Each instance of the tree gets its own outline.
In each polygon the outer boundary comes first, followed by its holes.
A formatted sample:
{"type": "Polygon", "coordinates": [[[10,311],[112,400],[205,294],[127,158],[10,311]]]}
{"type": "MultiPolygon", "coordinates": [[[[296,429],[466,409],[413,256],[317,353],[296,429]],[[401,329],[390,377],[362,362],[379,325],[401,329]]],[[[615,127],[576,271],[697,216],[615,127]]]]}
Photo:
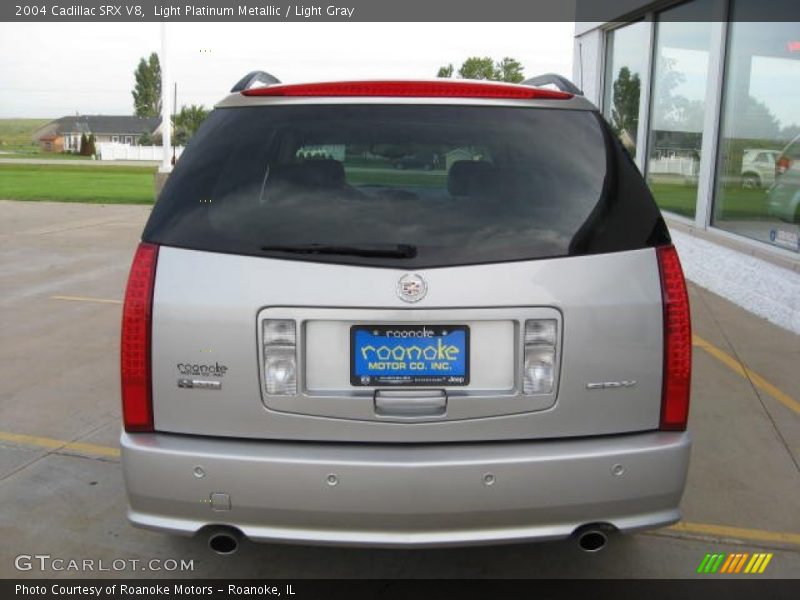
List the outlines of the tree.
{"type": "Polygon", "coordinates": [[[87,139],[86,149],[85,156],[92,156],[96,155],[96,138],[94,134],[90,134],[87,139]]]}
{"type": "Polygon", "coordinates": [[[460,78],[466,79],[485,80],[497,80],[497,71],[493,60],[489,57],[470,57],[464,61],[458,72],[460,78]]]}
{"type": "Polygon", "coordinates": [[[796,137],[800,136],[800,125],[796,124],[792,124],[784,127],[780,130],[778,137],[779,139],[788,140],[792,140],[796,137]]]}
{"type": "Polygon", "coordinates": [[[449,65],[440,67],[437,73],[436,78],[450,78],[453,76],[454,68],[452,64],[447,64],[449,65]]]}
{"type": "Polygon", "coordinates": [[[745,98],[744,106],[737,106],[735,128],[736,137],[751,139],[778,139],[781,127],[779,120],[771,111],[767,104],[750,95],[745,98]]]}
{"type": "Polygon", "coordinates": [[[705,103],[700,100],[689,100],[682,96],[677,96],[675,99],[676,122],[680,124],[681,130],[691,132],[703,132],[705,114],[705,103]]]}
{"type": "MultiPolygon", "coordinates": [[[[506,57],[496,63],[491,57],[469,57],[462,64],[458,71],[458,76],[463,79],[488,80],[518,83],[524,80],[523,65],[518,61],[510,57],[506,57]]],[[[453,76],[454,70],[452,63],[439,68],[437,77],[444,78],[449,78],[453,76]]]]}
{"type": "Polygon", "coordinates": [[[172,121],[174,128],[174,145],[185,145],[207,117],[210,112],[202,105],[195,105],[193,104],[188,106],[184,105],[178,113],[172,117],[172,121]]]}
{"type": "Polygon", "coordinates": [[[634,141],[638,127],[639,103],[641,86],[639,74],[632,75],[628,67],[622,67],[613,85],[611,125],[616,134],[621,136],[624,132],[634,141]]]}
{"type": "Polygon", "coordinates": [[[681,84],[685,82],[685,74],[676,69],[677,60],[660,54],[655,72],[656,76],[653,96],[654,100],[653,109],[653,128],[657,130],[682,131],[688,131],[683,124],[683,110],[689,102],[687,98],[675,94],[675,89],[681,84]]]}
{"type": "Polygon", "coordinates": [[[158,146],[162,145],[162,134],[155,134],[148,132],[144,132],[138,139],[138,145],[143,146],[158,146]]]}
{"type": "Polygon", "coordinates": [[[87,134],[83,132],[80,139],[79,154],[83,156],[88,156],[89,147],[87,134]]]}
{"type": "Polygon", "coordinates": [[[151,53],[149,59],[141,58],[134,74],[136,83],[132,93],[134,104],[134,115],[141,117],[154,117],[159,115],[161,111],[161,72],[159,58],[156,53],[151,53]]]}
{"type": "Polygon", "coordinates": [[[497,70],[500,76],[499,80],[511,83],[519,83],[524,80],[523,67],[519,61],[509,57],[504,57],[497,65],[497,70]]]}

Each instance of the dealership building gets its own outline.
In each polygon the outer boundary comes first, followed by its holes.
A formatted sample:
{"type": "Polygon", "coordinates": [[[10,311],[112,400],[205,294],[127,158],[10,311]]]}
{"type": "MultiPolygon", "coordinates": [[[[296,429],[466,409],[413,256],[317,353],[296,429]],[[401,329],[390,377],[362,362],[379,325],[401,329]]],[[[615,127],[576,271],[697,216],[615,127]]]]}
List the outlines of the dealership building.
{"type": "Polygon", "coordinates": [[[800,22],[768,22],[771,0],[691,0],[682,2],[625,0],[624,9],[612,22],[576,22],[573,78],[589,99],[596,103],[645,176],[666,218],[690,279],[785,328],[800,333],[800,22]]]}

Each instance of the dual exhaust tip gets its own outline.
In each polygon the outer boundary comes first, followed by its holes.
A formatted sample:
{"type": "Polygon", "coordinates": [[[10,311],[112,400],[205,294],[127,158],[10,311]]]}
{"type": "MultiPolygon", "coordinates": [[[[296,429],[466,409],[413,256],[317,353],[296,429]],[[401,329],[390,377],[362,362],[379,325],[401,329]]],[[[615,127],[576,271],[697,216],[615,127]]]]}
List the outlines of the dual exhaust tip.
{"type": "MultiPolygon", "coordinates": [[[[590,524],[579,528],[575,533],[575,538],[580,549],[588,553],[596,553],[601,551],[606,545],[608,541],[608,532],[612,529],[609,525],[601,524],[590,524]]],[[[208,535],[208,546],[215,553],[222,556],[229,556],[237,552],[242,535],[238,530],[228,527],[215,529],[208,535]]]]}

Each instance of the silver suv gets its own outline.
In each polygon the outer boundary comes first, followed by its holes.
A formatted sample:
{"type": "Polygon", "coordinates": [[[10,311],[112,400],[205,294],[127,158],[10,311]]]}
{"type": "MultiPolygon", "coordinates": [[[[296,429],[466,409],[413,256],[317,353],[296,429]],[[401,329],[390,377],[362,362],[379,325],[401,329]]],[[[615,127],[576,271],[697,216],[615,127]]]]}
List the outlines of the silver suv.
{"type": "Polygon", "coordinates": [[[213,550],[231,553],[240,536],[265,541],[386,546],[421,546],[554,539],[575,535],[585,549],[602,548],[608,532],[658,527],[677,521],[691,447],[687,423],[691,361],[689,306],[682,270],[664,222],[642,177],[595,108],[569,82],[555,76],[535,79],[562,88],[444,80],[413,82],[383,81],[282,85],[263,73],[239,82],[193,137],[155,205],[133,261],[124,304],[121,349],[122,398],[125,430],[120,443],[132,523],[178,534],[208,533],[213,550]],[[397,169],[398,160],[428,156],[397,169]]]}

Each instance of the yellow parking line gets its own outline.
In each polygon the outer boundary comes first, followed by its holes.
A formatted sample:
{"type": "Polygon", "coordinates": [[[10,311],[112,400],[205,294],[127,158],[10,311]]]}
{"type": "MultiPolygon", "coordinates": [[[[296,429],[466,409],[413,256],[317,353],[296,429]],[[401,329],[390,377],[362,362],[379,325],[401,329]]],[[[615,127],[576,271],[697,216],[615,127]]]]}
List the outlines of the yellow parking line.
{"type": "Polygon", "coordinates": [[[680,522],[664,529],[671,532],[690,534],[713,537],[762,542],[769,542],[796,545],[800,546],[800,533],[773,531],[701,523],[685,522],[680,522]]]}
{"type": "Polygon", "coordinates": [[[66,296],[59,295],[55,296],[51,296],[50,298],[56,300],[72,301],[87,302],[102,303],[113,304],[122,304],[122,300],[99,298],[86,297],[78,296],[66,296]]]}
{"type": "Polygon", "coordinates": [[[119,457],[120,453],[119,449],[111,447],[88,443],[67,441],[50,438],[5,432],[0,431],[0,441],[3,441],[55,450],[67,450],[90,456],[119,457]]]}
{"type": "Polygon", "coordinates": [[[703,338],[697,335],[693,335],[693,345],[699,347],[724,364],[739,375],[750,380],[756,386],[795,412],[800,414],[800,403],[796,400],[772,384],[763,377],[750,369],[734,357],[721,349],[715,346],[703,338]]]}

